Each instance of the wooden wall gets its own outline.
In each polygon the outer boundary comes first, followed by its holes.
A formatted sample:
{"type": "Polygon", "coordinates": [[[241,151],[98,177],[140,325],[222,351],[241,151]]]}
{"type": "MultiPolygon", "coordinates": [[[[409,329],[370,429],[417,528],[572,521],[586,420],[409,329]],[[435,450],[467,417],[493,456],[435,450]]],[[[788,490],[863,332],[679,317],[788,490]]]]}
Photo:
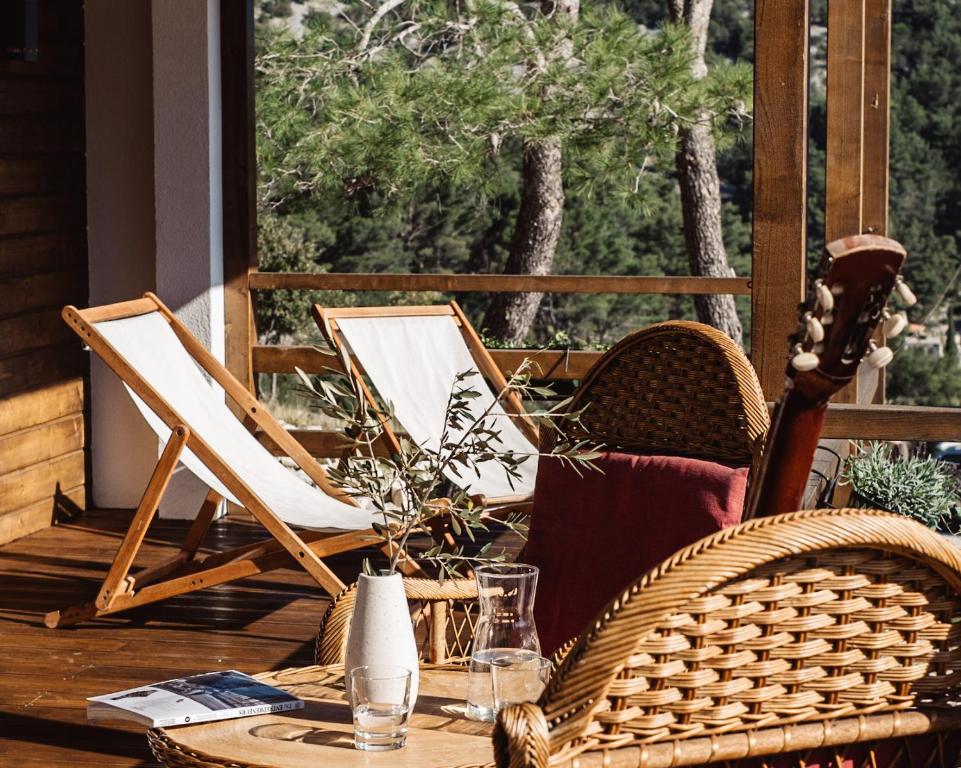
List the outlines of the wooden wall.
{"type": "Polygon", "coordinates": [[[83,49],[83,0],[39,0],[35,50],[22,59],[8,50],[0,51],[0,544],[49,525],[59,509],[85,506],[84,393],[88,362],[77,340],[59,317],[60,308],[69,303],[85,306],[88,292],[85,220],[83,49]]]}

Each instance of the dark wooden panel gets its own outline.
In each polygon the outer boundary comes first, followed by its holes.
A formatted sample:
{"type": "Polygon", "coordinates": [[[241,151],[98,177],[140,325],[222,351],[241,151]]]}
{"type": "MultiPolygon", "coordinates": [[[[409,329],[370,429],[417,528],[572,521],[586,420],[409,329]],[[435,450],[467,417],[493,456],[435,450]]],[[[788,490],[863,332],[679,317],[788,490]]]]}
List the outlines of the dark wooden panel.
{"type": "MultiPolygon", "coordinates": [[[[83,232],[66,233],[0,238],[0,279],[36,275],[48,272],[76,271],[81,274],[86,275],[86,246],[83,232]]],[[[86,285],[86,276],[82,281],[86,285]]]]}
{"type": "Polygon", "coordinates": [[[32,234],[42,232],[65,232],[82,231],[85,226],[84,217],[84,202],[82,196],[77,194],[58,194],[8,198],[0,199],[0,235],[32,234]]]}
{"type": "Polygon", "coordinates": [[[84,429],[82,413],[77,413],[57,420],[48,422],[0,437],[0,475],[22,469],[82,449],[84,444],[84,429]]]}
{"type": "Polygon", "coordinates": [[[25,355],[9,358],[0,359],[0,397],[4,397],[12,393],[59,383],[82,376],[86,369],[86,356],[79,341],[72,341],[64,345],[25,355]]]}
{"type": "Polygon", "coordinates": [[[787,339],[797,325],[797,304],[803,299],[805,286],[807,195],[808,49],[808,0],[758,0],[755,4],[756,51],[755,72],[753,259],[753,287],[751,341],[751,356],[766,396],[775,399],[782,391],[787,339]]]}
{"type": "Polygon", "coordinates": [[[15,510],[54,496],[59,490],[75,488],[84,484],[85,476],[85,460],[83,451],[76,451],[38,465],[0,476],[0,514],[15,510]]]}
{"type": "Polygon", "coordinates": [[[83,123],[76,120],[64,119],[54,116],[0,115],[0,147],[4,147],[4,152],[18,154],[40,152],[62,153],[67,152],[80,152],[84,151],[83,136],[83,123]]]}
{"type": "Polygon", "coordinates": [[[42,193],[81,190],[84,184],[84,167],[85,159],[81,153],[58,155],[0,155],[0,195],[42,193]]]}
{"type": "Polygon", "coordinates": [[[285,273],[253,272],[250,276],[250,288],[256,290],[279,289],[292,290],[307,289],[365,291],[509,292],[594,293],[629,294],[720,294],[751,295],[751,279],[744,277],[722,278],[679,276],[523,275],[493,275],[481,274],[463,275],[441,274],[345,273],[285,273]]]}
{"type": "Polygon", "coordinates": [[[67,304],[82,304],[85,300],[88,292],[86,270],[77,269],[69,272],[55,272],[4,280],[0,280],[0,317],[27,312],[41,308],[61,308],[67,304]]]}
{"type": "Polygon", "coordinates": [[[69,120],[81,113],[83,94],[82,89],[78,83],[70,80],[43,78],[0,76],[0,114],[9,115],[57,115],[69,120]]]}
{"type": "Polygon", "coordinates": [[[0,408],[0,436],[5,435],[81,412],[83,408],[83,381],[79,377],[39,389],[28,390],[4,399],[0,408]]]}
{"type": "Polygon", "coordinates": [[[253,0],[220,0],[220,21],[222,115],[223,217],[231,225],[224,228],[224,271],[225,363],[229,371],[252,393],[255,389],[249,348],[257,342],[248,277],[258,266],[256,243],[256,170],[255,141],[253,0]]]}
{"type": "Polygon", "coordinates": [[[57,519],[58,511],[64,500],[71,509],[83,508],[85,503],[85,490],[82,486],[63,492],[59,497],[40,500],[23,508],[0,514],[0,544],[28,535],[49,526],[57,519]]]}
{"type": "Polygon", "coordinates": [[[52,309],[13,317],[0,321],[0,358],[23,354],[30,351],[64,343],[72,339],[74,335],[68,326],[61,320],[59,309],[52,309]]]}

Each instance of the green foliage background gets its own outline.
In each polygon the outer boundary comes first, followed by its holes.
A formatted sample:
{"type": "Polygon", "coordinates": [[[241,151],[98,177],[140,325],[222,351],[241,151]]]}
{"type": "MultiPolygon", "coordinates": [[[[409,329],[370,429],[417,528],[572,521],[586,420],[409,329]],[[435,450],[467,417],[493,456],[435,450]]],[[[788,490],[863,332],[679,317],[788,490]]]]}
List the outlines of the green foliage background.
{"type": "MultiPolygon", "coordinates": [[[[411,194],[389,198],[364,190],[349,200],[337,193],[290,198],[262,212],[261,255],[263,269],[479,273],[499,271],[505,259],[518,204],[519,152],[506,146],[482,191],[447,183],[422,183],[411,194]]],[[[912,321],[941,322],[944,309],[958,302],[957,273],[961,232],[961,94],[961,16],[956,0],[894,0],[893,35],[890,235],[907,245],[910,255],[906,272],[921,301],[911,312],[912,321]]],[[[569,178],[563,235],[555,263],[556,273],[641,274],[687,274],[678,191],[671,167],[663,165],[642,179],[644,188],[634,201],[603,186],[584,185],[583,179],[569,178]]],[[[691,297],[651,296],[553,296],[546,296],[532,332],[532,344],[544,344],[563,332],[574,347],[604,347],[636,327],[661,319],[694,317],[691,297]]],[[[750,123],[720,153],[726,246],[738,275],[750,273],[752,173],[750,123]]],[[[899,352],[889,380],[889,399],[922,404],[961,405],[961,377],[955,352],[939,359],[911,349],[899,352]]],[[[824,146],[823,34],[818,32],[826,23],[826,0],[812,1],[812,63],[809,238],[811,261],[816,262],[823,246],[824,146]]],[[[711,61],[753,61],[753,0],[715,0],[709,44],[711,61]]],[[[310,327],[305,300],[300,315],[279,297],[273,305],[261,304],[261,331],[277,338],[295,335],[310,327]]],[[[666,0],[624,0],[619,6],[640,24],[653,28],[666,19],[666,0]]],[[[289,14],[297,0],[261,0],[260,22],[289,14]]],[[[456,297],[478,322],[489,296],[470,294],[456,297]]],[[[377,303],[384,296],[331,294],[322,299],[340,303],[377,303]]],[[[745,330],[750,328],[750,302],[744,297],[738,304],[745,330]]],[[[446,297],[418,294],[408,298],[432,302],[446,297]]],[[[268,38],[261,24],[261,45],[268,38]]]]}

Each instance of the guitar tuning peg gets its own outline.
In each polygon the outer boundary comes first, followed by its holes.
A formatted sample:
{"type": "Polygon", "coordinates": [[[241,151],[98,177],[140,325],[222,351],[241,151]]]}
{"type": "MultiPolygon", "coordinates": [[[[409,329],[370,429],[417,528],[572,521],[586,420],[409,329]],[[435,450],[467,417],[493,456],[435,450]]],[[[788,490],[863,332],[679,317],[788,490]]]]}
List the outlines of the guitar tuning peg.
{"type": "Polygon", "coordinates": [[[834,322],[833,313],[826,313],[821,316],[820,321],[822,327],[830,325],[834,322]]]}
{"type": "Polygon", "coordinates": [[[908,321],[906,314],[903,312],[899,312],[892,314],[886,310],[883,330],[885,337],[889,339],[898,336],[906,328],[908,321]]]}
{"type": "Polygon", "coordinates": [[[834,297],[829,287],[821,280],[815,281],[815,292],[818,305],[820,306],[824,313],[830,313],[834,306],[834,297]]]}
{"type": "Polygon", "coordinates": [[[795,348],[795,353],[791,359],[791,364],[794,369],[800,371],[807,371],[815,369],[820,363],[818,355],[812,352],[804,352],[799,344],[795,348]]]}
{"type": "Polygon", "coordinates": [[[809,339],[816,344],[824,340],[825,333],[824,328],[822,324],[811,312],[806,312],[803,318],[809,339]]]}
{"type": "Polygon", "coordinates": [[[895,289],[903,302],[906,306],[910,307],[917,303],[917,297],[900,274],[896,279],[895,285],[895,289]]]}
{"type": "Polygon", "coordinates": [[[872,368],[879,369],[888,365],[892,360],[894,356],[892,350],[888,347],[879,347],[872,341],[869,346],[870,351],[866,359],[867,364],[872,368]]]}

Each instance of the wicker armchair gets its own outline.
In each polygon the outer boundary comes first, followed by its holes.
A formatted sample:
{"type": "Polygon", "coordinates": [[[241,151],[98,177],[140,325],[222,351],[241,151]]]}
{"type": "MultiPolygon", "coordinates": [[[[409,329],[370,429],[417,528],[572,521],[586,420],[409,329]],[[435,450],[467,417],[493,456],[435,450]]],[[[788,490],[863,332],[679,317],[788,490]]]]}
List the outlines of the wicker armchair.
{"type": "Polygon", "coordinates": [[[607,448],[628,453],[684,456],[757,468],[770,422],[767,407],[755,372],[740,348],[726,335],[707,325],[686,321],[672,321],[656,324],[630,334],[605,353],[589,370],[575,392],[569,408],[576,409],[588,406],[582,419],[585,430],[582,436],[607,448]]]}
{"type": "Polygon", "coordinates": [[[907,519],[875,511],[820,510],[754,520],[705,539],[676,554],[617,596],[585,631],[552,678],[540,703],[507,707],[499,717],[494,736],[498,765],[519,768],[555,766],[695,766],[780,755],[778,765],[841,764],[844,754],[858,766],[955,766],[961,747],[961,672],[960,625],[954,621],[961,606],[961,552],[932,532],[907,519]]]}

